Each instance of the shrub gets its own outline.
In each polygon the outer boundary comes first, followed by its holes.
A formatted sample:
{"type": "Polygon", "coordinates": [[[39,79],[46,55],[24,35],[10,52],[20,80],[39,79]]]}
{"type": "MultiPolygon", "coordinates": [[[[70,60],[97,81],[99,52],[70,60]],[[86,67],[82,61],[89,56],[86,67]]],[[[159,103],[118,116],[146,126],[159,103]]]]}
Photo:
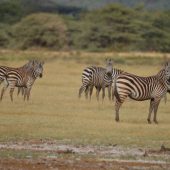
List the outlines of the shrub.
{"type": "Polygon", "coordinates": [[[31,47],[45,47],[59,49],[66,47],[67,43],[67,29],[61,17],[57,16],[59,15],[51,14],[39,13],[37,14],[32,14],[24,18],[18,23],[13,26],[13,34],[14,42],[21,48],[25,49],[31,47]]]}

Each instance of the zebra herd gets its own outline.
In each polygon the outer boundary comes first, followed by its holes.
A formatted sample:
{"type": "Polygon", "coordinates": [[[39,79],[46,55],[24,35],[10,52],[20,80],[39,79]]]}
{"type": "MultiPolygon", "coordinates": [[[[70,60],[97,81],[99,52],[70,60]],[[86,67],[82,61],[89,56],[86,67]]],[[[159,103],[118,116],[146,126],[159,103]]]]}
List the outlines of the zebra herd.
{"type": "Polygon", "coordinates": [[[5,66],[0,66],[0,85],[3,81],[4,86],[3,86],[1,91],[0,100],[4,99],[3,98],[3,96],[7,88],[9,87],[10,91],[10,96],[12,102],[13,100],[13,94],[15,87],[18,87],[18,95],[22,90],[22,94],[24,97],[24,101],[25,99],[29,100],[30,94],[31,89],[36,79],[39,77],[41,78],[43,74],[43,64],[45,63],[37,60],[31,60],[24,65],[18,68],[14,68],[5,66]]]}
{"type": "Polygon", "coordinates": [[[98,67],[94,66],[88,67],[83,70],[82,77],[82,85],[79,90],[79,99],[84,91],[85,93],[86,98],[88,98],[88,93],[90,93],[90,98],[91,100],[92,90],[93,92],[93,87],[95,87],[97,91],[96,93],[97,97],[97,101],[99,98],[99,93],[102,88],[102,100],[104,99],[105,93],[105,89],[107,86],[108,90],[109,99],[111,99],[111,89],[112,91],[112,100],[114,96],[116,97],[115,104],[115,110],[116,114],[115,119],[118,123],[119,119],[119,111],[121,106],[124,102],[127,97],[128,97],[134,100],[139,101],[150,100],[150,104],[148,117],[147,119],[148,123],[151,123],[151,116],[152,112],[154,113],[153,120],[156,123],[158,123],[157,118],[157,112],[159,104],[162,98],[165,97],[167,92],[170,92],[170,62],[166,62],[165,66],[155,75],[146,77],[143,77],[128,73],[124,71],[117,69],[113,68],[113,63],[111,59],[110,59],[106,61],[106,68],[98,67]]]}

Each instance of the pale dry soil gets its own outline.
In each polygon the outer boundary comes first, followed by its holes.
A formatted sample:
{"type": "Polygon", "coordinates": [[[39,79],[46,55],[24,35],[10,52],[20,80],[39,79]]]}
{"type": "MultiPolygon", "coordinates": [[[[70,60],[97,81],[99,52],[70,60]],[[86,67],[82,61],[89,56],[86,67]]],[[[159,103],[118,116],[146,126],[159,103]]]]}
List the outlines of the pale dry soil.
{"type": "Polygon", "coordinates": [[[83,145],[78,145],[62,144],[66,142],[61,141],[41,140],[28,140],[30,141],[10,142],[0,142],[0,170],[30,170],[34,169],[39,170],[53,169],[58,170],[91,170],[96,169],[100,170],[105,169],[112,170],[151,170],[149,169],[158,170],[166,170],[170,169],[170,150],[166,150],[164,151],[160,149],[156,150],[152,150],[148,148],[127,148],[117,145],[117,144],[105,146],[83,145]]]}

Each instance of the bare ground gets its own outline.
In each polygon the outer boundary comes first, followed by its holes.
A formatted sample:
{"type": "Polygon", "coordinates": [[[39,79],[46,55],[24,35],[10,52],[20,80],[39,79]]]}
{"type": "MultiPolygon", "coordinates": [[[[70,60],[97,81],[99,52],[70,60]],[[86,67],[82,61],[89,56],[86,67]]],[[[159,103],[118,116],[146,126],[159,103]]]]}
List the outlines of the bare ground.
{"type": "Polygon", "coordinates": [[[110,170],[166,170],[170,169],[170,151],[168,148],[162,147],[158,150],[145,149],[139,148],[124,148],[115,144],[116,145],[104,146],[85,146],[79,145],[77,146],[65,144],[61,144],[61,142],[55,141],[31,140],[33,141],[12,142],[4,143],[0,143],[0,170],[44,170],[48,169],[71,170],[92,170],[96,169],[101,170],[105,169],[110,170]],[[6,157],[1,155],[7,152],[11,152],[6,157]],[[37,153],[35,158],[32,153],[37,153]],[[24,156],[20,156],[21,153],[25,155],[24,156]]]}

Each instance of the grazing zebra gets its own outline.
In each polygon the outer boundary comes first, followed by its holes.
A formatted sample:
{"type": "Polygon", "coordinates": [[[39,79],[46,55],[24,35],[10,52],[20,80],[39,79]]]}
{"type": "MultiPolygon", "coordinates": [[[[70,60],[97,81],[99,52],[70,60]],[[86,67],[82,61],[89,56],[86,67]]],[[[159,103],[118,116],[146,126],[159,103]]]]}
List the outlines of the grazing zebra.
{"type": "MultiPolygon", "coordinates": [[[[89,89],[90,87],[90,99],[92,94],[93,86],[95,86],[97,90],[98,89],[96,94],[97,96],[97,100],[99,100],[99,91],[102,89],[103,94],[102,95],[103,100],[105,96],[105,87],[109,87],[107,88],[110,89],[111,89],[112,79],[112,77],[113,63],[111,59],[107,59],[109,60],[106,60],[106,68],[99,67],[93,66],[89,67],[85,69],[84,70],[82,74],[82,85],[79,90],[79,98],[80,98],[83,91],[85,91],[86,98],[87,98],[89,89]]],[[[109,98],[111,98],[111,94],[109,94],[109,98]]]]}
{"type": "Polygon", "coordinates": [[[4,87],[2,88],[0,100],[2,100],[4,92],[5,92],[8,87],[10,88],[10,96],[12,102],[13,100],[13,92],[15,87],[20,87],[25,88],[24,97],[24,101],[27,96],[27,100],[29,100],[30,91],[37,77],[42,77],[43,71],[43,65],[44,63],[39,62],[35,60],[34,60],[25,68],[27,69],[19,69],[8,71],[8,72],[4,81],[5,83],[4,87]]]}
{"type": "Polygon", "coordinates": [[[132,99],[139,101],[150,100],[150,105],[148,117],[147,119],[148,123],[151,123],[150,118],[151,120],[151,114],[153,110],[154,112],[153,122],[158,123],[157,118],[157,113],[158,107],[162,97],[164,97],[167,92],[170,88],[170,63],[166,63],[165,67],[157,73],[158,74],[153,76],[147,77],[142,77],[135,75],[127,73],[123,73],[117,76],[115,82],[114,81],[115,97],[116,97],[115,108],[116,115],[115,120],[119,122],[119,110],[121,106],[127,97],[129,97],[132,99]]]}

